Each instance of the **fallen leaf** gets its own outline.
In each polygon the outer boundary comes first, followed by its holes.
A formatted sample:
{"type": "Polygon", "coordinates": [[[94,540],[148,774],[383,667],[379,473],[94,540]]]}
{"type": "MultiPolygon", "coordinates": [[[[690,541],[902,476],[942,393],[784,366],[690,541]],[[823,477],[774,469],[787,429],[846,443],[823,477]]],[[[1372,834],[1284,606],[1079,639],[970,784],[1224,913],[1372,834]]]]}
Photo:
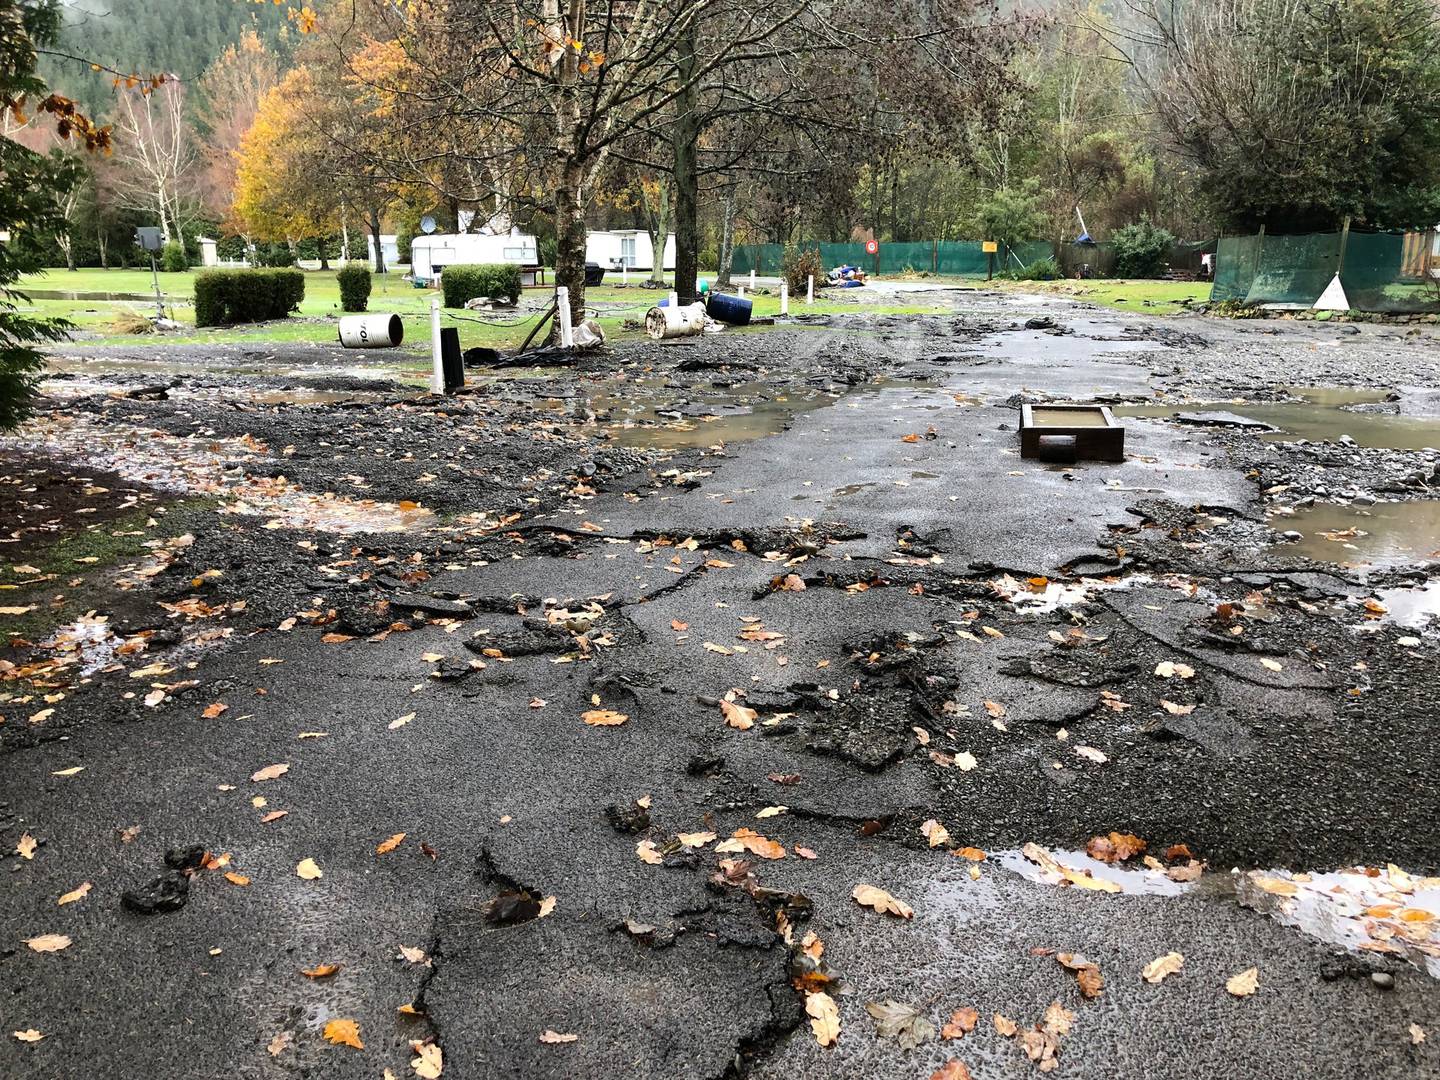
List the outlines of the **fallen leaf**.
{"type": "Polygon", "coordinates": [[[315,862],[313,858],[305,858],[297,864],[296,870],[297,876],[305,880],[316,880],[323,877],[323,873],[315,862]]]}
{"type": "Polygon", "coordinates": [[[1225,990],[1234,997],[1247,997],[1254,994],[1258,988],[1258,968],[1252,967],[1227,979],[1225,990]]]}
{"type": "Polygon", "coordinates": [[[729,839],[717,844],[713,850],[719,853],[746,851],[768,860],[783,859],[785,852],[784,845],[746,828],[740,828],[735,831],[729,839]]]}
{"type": "Polygon", "coordinates": [[[852,891],[852,898],[863,906],[869,907],[879,913],[895,915],[909,920],[913,915],[913,909],[887,892],[872,885],[862,883],[856,885],[852,891]]]}
{"type": "Polygon", "coordinates": [[[363,1049],[364,1045],[360,1036],[360,1028],[358,1022],[352,1019],[333,1019],[326,1024],[323,1030],[323,1037],[334,1045],[345,1045],[358,1049],[363,1049]]]}
{"type": "Polygon", "coordinates": [[[92,888],[91,882],[86,881],[72,891],[66,893],[59,898],[57,903],[61,906],[76,902],[83,899],[88,895],[92,888]]]}
{"type": "Polygon", "coordinates": [[[273,1056],[278,1056],[290,1045],[293,1040],[293,1035],[287,1031],[282,1031],[274,1036],[267,1047],[268,1052],[273,1056]]]}
{"type": "Polygon", "coordinates": [[[993,1015],[992,1022],[997,1033],[1004,1037],[1012,1037],[1016,1035],[1018,1031],[1018,1027],[1015,1022],[1002,1014],[997,1013],[993,1015]]]}
{"type": "Polygon", "coordinates": [[[316,966],[310,969],[302,969],[301,974],[309,978],[314,979],[326,978],[334,975],[341,969],[341,965],[337,963],[324,963],[316,966]]]}
{"type": "Polygon", "coordinates": [[[1103,764],[1107,762],[1108,758],[1103,752],[1096,748],[1083,745],[1078,745],[1073,748],[1076,755],[1098,764],[1103,764]]]}
{"type": "Polygon", "coordinates": [[[941,1028],[941,1038],[947,1040],[959,1039],[974,1030],[978,1022],[979,1014],[977,1010],[967,1007],[961,1007],[953,1012],[949,1021],[941,1028]]]}
{"type": "Polygon", "coordinates": [[[237,886],[243,887],[251,885],[251,879],[244,875],[232,871],[228,871],[223,874],[226,880],[237,886]]]}
{"type": "Polygon", "coordinates": [[[986,712],[992,717],[998,719],[1005,717],[1007,709],[1004,705],[997,702],[987,700],[983,702],[986,712]]]}
{"type": "Polygon", "coordinates": [[[929,1080],[972,1080],[972,1074],[966,1065],[958,1060],[952,1059],[945,1063],[942,1067],[931,1074],[929,1080]]]}
{"type": "Polygon", "coordinates": [[[1269,658],[1261,658],[1260,663],[1269,670],[1276,672],[1282,671],[1283,667],[1281,663],[1269,658]]]}
{"type": "Polygon", "coordinates": [[[19,1041],[27,1043],[35,1043],[40,1041],[46,1037],[36,1029],[31,1028],[23,1031],[13,1031],[12,1036],[19,1041]]]}
{"type": "Polygon", "coordinates": [[[400,957],[410,963],[421,964],[425,963],[427,959],[426,953],[420,947],[399,946],[399,951],[400,957]]]}
{"type": "Polygon", "coordinates": [[[1167,977],[1180,971],[1184,964],[1185,958],[1181,953],[1171,952],[1153,960],[1143,968],[1141,973],[1143,980],[1156,985],[1161,982],[1167,977]]]}
{"type": "Polygon", "coordinates": [[[877,1035],[883,1038],[895,1038],[903,1050],[912,1050],[935,1035],[935,1027],[915,1006],[887,999],[884,1003],[866,1002],[866,1009],[875,1020],[877,1035]]]}
{"type": "Polygon", "coordinates": [[[811,1028],[819,1045],[823,1047],[833,1046],[838,1039],[841,1029],[838,1007],[832,998],[824,992],[816,992],[808,995],[805,1004],[805,1010],[810,1019],[811,1028]]]}
{"type": "Polygon", "coordinates": [[[66,935],[54,934],[45,934],[33,938],[23,939],[28,946],[35,952],[44,953],[56,952],[69,947],[72,943],[72,939],[66,935]]]}
{"type": "Polygon", "coordinates": [[[433,1043],[422,1043],[412,1042],[411,1046],[417,1055],[411,1062],[411,1067],[417,1075],[425,1080],[436,1080],[441,1076],[443,1069],[443,1054],[441,1048],[433,1043]]]}
{"type": "Polygon", "coordinates": [[[636,854],[642,861],[652,865],[659,865],[663,863],[663,857],[653,841],[647,839],[639,842],[636,847],[636,854]]]}
{"type": "Polygon", "coordinates": [[[955,850],[952,854],[974,862],[982,861],[986,859],[986,853],[982,850],[969,845],[955,850]]]}
{"type": "Polygon", "coordinates": [[[672,620],[671,623],[672,630],[679,632],[683,632],[689,629],[688,623],[677,620],[672,620]]]}
{"type": "Polygon", "coordinates": [[[290,765],[283,763],[268,766],[256,771],[250,777],[253,782],[260,782],[272,780],[288,773],[290,765]]]}
{"type": "Polygon", "coordinates": [[[85,770],[84,766],[76,766],[52,772],[52,775],[59,777],[68,777],[73,776],[85,770]]]}
{"type": "Polygon", "coordinates": [[[676,838],[685,848],[698,848],[703,847],[717,838],[717,834],[709,831],[701,831],[689,833],[677,833],[676,838]]]}
{"type": "Polygon", "coordinates": [[[1179,716],[1188,715],[1194,712],[1197,706],[1193,704],[1180,704],[1165,699],[1161,699],[1160,704],[1169,714],[1179,716]]]}
{"type": "Polygon", "coordinates": [[[978,762],[974,755],[968,751],[961,751],[956,754],[953,761],[954,767],[962,771],[968,772],[974,769],[978,766],[978,762]]]}
{"type": "Polygon", "coordinates": [[[1411,1044],[1417,1046],[1423,1044],[1426,1040],[1427,1035],[1424,1029],[1419,1025],[1412,1022],[1409,1026],[1409,1032],[1411,1044]]]}
{"type": "Polygon", "coordinates": [[[753,727],[758,715],[756,710],[722,698],[720,702],[720,708],[727,724],[740,730],[747,730],[753,727]]]}
{"type": "Polygon", "coordinates": [[[28,833],[23,833],[16,845],[15,851],[24,859],[29,860],[33,860],[37,845],[36,839],[28,833]]]}
{"type": "Polygon", "coordinates": [[[568,1033],[560,1033],[547,1029],[538,1038],[539,1042],[547,1044],[560,1044],[576,1042],[579,1038],[578,1034],[568,1033]]]}
{"type": "Polygon", "coordinates": [[[376,846],[375,850],[377,854],[387,854],[395,850],[404,840],[407,834],[402,832],[393,835],[376,846]]]}
{"type": "Polygon", "coordinates": [[[215,702],[205,708],[202,713],[202,717],[208,719],[216,718],[228,710],[229,706],[220,702],[215,702]]]}
{"type": "Polygon", "coordinates": [[[592,726],[617,726],[623,724],[629,719],[628,715],[613,710],[603,709],[596,709],[582,713],[582,719],[585,724],[592,726]]]}
{"type": "Polygon", "coordinates": [[[788,809],[788,807],[780,805],[766,807],[754,814],[756,819],[765,819],[770,818],[784,814],[788,809]]]}
{"type": "Polygon", "coordinates": [[[286,816],[290,812],[286,810],[275,810],[266,814],[260,819],[261,823],[270,823],[286,816]]]}
{"type": "Polygon", "coordinates": [[[1154,674],[1159,677],[1164,678],[1178,677],[1182,679],[1192,679],[1195,674],[1194,669],[1185,664],[1171,661],[1162,661],[1155,667],[1154,674]]]}
{"type": "Polygon", "coordinates": [[[793,849],[794,853],[800,857],[809,860],[815,860],[819,858],[818,854],[811,848],[797,845],[793,849]]]}
{"type": "Polygon", "coordinates": [[[920,827],[920,832],[927,838],[930,848],[938,847],[950,842],[951,837],[947,829],[933,818],[925,820],[920,827]]]}
{"type": "Polygon", "coordinates": [[[387,726],[387,730],[395,730],[407,724],[416,717],[416,712],[411,712],[392,720],[387,726]]]}

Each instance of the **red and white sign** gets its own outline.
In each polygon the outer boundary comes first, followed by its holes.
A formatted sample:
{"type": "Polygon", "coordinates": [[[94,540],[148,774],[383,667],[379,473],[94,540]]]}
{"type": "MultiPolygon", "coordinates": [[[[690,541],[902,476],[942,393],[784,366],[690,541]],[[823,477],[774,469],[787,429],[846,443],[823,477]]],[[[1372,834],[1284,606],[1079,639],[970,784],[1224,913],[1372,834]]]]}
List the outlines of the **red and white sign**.
{"type": "Polygon", "coordinates": [[[874,255],[878,253],[879,245],[877,241],[872,239],[865,242],[865,250],[867,254],[874,255]]]}

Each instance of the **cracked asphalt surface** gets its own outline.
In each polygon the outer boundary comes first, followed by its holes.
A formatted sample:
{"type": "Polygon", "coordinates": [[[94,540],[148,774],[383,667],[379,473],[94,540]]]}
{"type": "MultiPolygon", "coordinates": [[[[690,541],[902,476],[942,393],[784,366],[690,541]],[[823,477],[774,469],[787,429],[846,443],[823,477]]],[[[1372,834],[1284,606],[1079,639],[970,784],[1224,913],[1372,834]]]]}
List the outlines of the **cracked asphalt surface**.
{"type": "MultiPolygon", "coordinates": [[[[171,371],[205,357],[171,346],[160,385],[137,354],[80,387],[53,379],[45,417],[0,446],[8,486],[0,602],[27,610],[0,654],[0,926],[0,1075],[19,1077],[405,1077],[420,1043],[442,1048],[445,1077],[907,1077],[961,1059],[978,1079],[1040,1070],[994,1015],[1029,1029],[1054,1001],[1075,1014],[1048,1064],[1059,1077],[1436,1076],[1435,1047],[1413,1033],[1440,1031],[1435,954],[1348,948],[1242,902],[1232,870],[1277,873],[1395,865],[1417,877],[1439,873],[1436,642],[1363,607],[1377,586],[1424,580],[1424,562],[1382,572],[1288,555],[1269,516],[1306,493],[1270,475],[1308,450],[1254,435],[1131,419],[1124,463],[1052,466],[1018,458],[1017,401],[1266,398],[1291,385],[1436,387],[1436,338],[1378,328],[1133,319],[1074,305],[959,292],[953,318],[850,317],[666,346],[630,343],[564,371],[505,373],[437,403],[375,373],[353,383],[321,373],[281,385],[325,400],[259,402],[252,373],[171,371]],[[1121,892],[1046,881],[1023,846],[1070,853],[1111,832],[1143,837],[1153,858],[1181,844],[1205,870],[1185,881],[1189,855],[1126,864],[1121,892]],[[981,1022],[960,1040],[879,1038],[865,1004],[912,1004],[936,1026],[967,1005],[981,1022]],[[196,844],[211,864],[185,873],[180,909],[137,915],[120,898],[167,873],[166,854],[196,844]],[[54,559],[90,499],[99,531],[134,534],[133,547],[54,559]],[[838,1003],[840,1038],[821,1047],[806,1020],[806,992],[822,987],[838,1003]],[[57,647],[50,634],[91,611],[107,617],[101,651],[57,647]],[[910,919],[876,913],[850,898],[858,883],[877,885],[914,908],[910,919]],[[714,849],[743,828],[781,844],[782,857],[714,849]],[[1089,1000],[1057,953],[1097,963],[1106,986],[1089,1000]],[[1139,971],[1169,951],[1185,955],[1182,971],[1153,985],[1139,971]],[[334,1019],[356,1020],[363,1049],[326,1041],[334,1019]],[[1225,981],[1256,966],[1259,991],[1233,997],[1225,981]],[[745,730],[726,723],[725,699],[755,715],[745,730]],[[50,933],[71,943],[44,953],[26,943],[50,933]],[[582,721],[600,709],[627,717],[617,726],[582,721]],[[1069,333],[1019,325],[1044,314],[1069,333]]],[[[1396,449],[1381,470],[1429,471],[1435,454],[1396,449]]]]}

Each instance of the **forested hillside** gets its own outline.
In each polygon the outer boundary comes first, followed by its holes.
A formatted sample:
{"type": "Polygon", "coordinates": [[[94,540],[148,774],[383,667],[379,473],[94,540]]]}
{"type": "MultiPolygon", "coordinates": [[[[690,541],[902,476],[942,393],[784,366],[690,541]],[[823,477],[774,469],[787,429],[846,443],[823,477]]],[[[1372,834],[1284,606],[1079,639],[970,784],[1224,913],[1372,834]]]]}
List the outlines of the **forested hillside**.
{"type": "Polygon", "coordinates": [[[113,75],[93,71],[89,62],[144,74],[163,72],[179,75],[183,79],[198,77],[227,46],[236,42],[245,29],[254,29],[268,45],[284,55],[288,54],[290,31],[285,6],[252,3],[247,0],[90,0],[65,5],[66,26],[57,50],[83,57],[87,63],[47,58],[41,67],[52,88],[80,100],[93,112],[104,114],[111,108],[113,75]]]}

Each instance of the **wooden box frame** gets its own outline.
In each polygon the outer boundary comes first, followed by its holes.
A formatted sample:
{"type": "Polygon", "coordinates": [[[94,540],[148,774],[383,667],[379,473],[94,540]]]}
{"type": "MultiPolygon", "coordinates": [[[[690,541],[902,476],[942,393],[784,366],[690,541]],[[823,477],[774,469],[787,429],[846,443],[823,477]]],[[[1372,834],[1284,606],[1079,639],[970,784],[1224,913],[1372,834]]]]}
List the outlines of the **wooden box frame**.
{"type": "Polygon", "coordinates": [[[1037,406],[1022,403],[1020,433],[1022,458],[1038,458],[1040,435],[1074,436],[1077,459],[1119,462],[1124,460],[1124,427],[1117,422],[1108,406],[1088,404],[1044,404],[1037,406]],[[1073,412],[1091,415],[1100,414],[1105,424],[1076,424],[1072,426],[1060,424],[1035,425],[1033,413],[1035,408],[1051,411],[1073,412]]]}

